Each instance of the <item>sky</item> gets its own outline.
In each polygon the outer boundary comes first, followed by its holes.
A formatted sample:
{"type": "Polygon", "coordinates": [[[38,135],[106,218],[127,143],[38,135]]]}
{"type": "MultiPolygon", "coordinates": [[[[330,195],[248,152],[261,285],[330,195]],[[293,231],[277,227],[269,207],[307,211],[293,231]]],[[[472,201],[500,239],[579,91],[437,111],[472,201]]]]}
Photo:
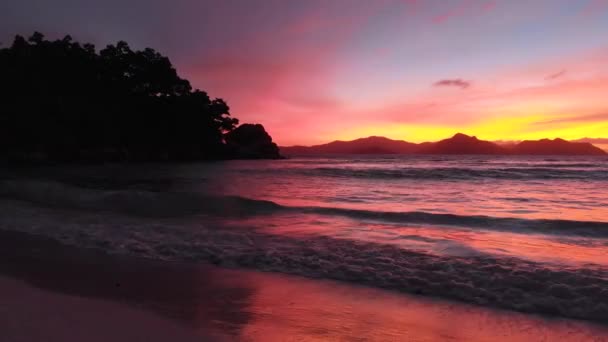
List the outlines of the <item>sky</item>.
{"type": "Polygon", "coordinates": [[[608,148],[608,0],[376,0],[172,0],[7,0],[0,2],[0,41],[6,46],[15,34],[29,35],[36,29],[52,39],[69,34],[79,41],[94,42],[98,48],[123,39],[135,48],[151,47],[170,57],[182,77],[189,79],[194,86],[228,102],[232,114],[243,122],[263,124],[279,145],[314,144],[376,135],[416,142],[440,140],[461,132],[484,139],[509,141],[560,137],[566,139],[594,138],[593,142],[608,148]]]}

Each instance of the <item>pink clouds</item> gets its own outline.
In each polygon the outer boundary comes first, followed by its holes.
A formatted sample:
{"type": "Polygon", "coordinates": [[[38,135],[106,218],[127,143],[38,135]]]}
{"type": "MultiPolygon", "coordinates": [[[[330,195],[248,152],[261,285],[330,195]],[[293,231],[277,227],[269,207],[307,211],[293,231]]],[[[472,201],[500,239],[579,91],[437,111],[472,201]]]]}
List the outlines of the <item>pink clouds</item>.
{"type": "MultiPolygon", "coordinates": [[[[416,94],[410,94],[409,99],[385,104],[375,108],[373,122],[400,123],[425,123],[429,124],[440,123],[444,125],[469,125],[483,120],[522,116],[537,115],[545,117],[547,123],[552,125],[563,123],[564,114],[569,114],[567,121],[571,124],[586,122],[608,121],[607,116],[594,114],[593,111],[605,109],[605,95],[608,91],[608,65],[602,63],[604,54],[601,50],[577,55],[515,69],[508,72],[497,71],[492,75],[480,76],[474,88],[468,88],[467,92],[433,91],[420,91],[416,94]],[[547,78],[547,70],[561,70],[551,72],[547,78]],[[568,72],[564,69],[558,67],[568,66],[568,72]]],[[[435,86],[465,88],[471,83],[460,79],[446,79],[435,82],[435,86]]]]}
{"type": "MultiPolygon", "coordinates": [[[[395,70],[383,75],[379,70],[403,57],[403,49],[410,41],[388,40],[388,44],[374,44],[375,36],[367,37],[372,44],[364,45],[359,39],[366,34],[378,34],[378,21],[364,32],[376,14],[387,9],[382,6],[371,6],[336,17],[318,9],[303,13],[275,28],[244,33],[233,43],[214,49],[183,69],[195,85],[227,100],[234,115],[243,121],[263,123],[277,141],[284,145],[323,142],[323,138],[360,127],[397,124],[450,125],[461,127],[484,121],[535,114],[543,116],[550,125],[558,124],[554,120],[565,115],[588,116],[598,109],[608,88],[608,72],[605,62],[608,50],[602,49],[569,57],[546,58],[518,66],[497,67],[475,72],[460,72],[456,69],[426,79],[417,74],[415,79],[408,75],[409,61],[402,61],[403,71],[395,70]],[[462,75],[467,78],[440,78],[451,75],[462,75]],[[354,62],[351,55],[358,52],[358,64],[354,62]],[[364,71],[357,69],[361,64],[369,68],[364,71]],[[394,76],[399,72],[403,72],[403,78],[394,76]]],[[[489,14],[498,6],[496,1],[461,1],[453,8],[436,18],[436,22],[444,23],[463,16],[489,14]]],[[[437,59],[437,65],[427,66],[429,74],[452,63],[452,55],[437,59]]],[[[437,12],[438,7],[428,6],[424,10],[416,11],[415,16],[427,24],[431,13],[437,12]]],[[[437,38],[430,35],[420,43],[409,46],[408,53],[427,49],[426,44],[437,38]]],[[[420,9],[425,3],[410,1],[407,6],[414,4],[420,9]]],[[[445,33],[446,26],[437,29],[445,33]]]]}
{"type": "MultiPolygon", "coordinates": [[[[283,135],[282,130],[286,130],[294,123],[303,136],[309,134],[318,138],[314,142],[323,142],[317,137],[326,137],[342,132],[364,126],[390,124],[404,124],[453,125],[457,127],[464,127],[488,120],[498,120],[520,116],[539,115],[544,118],[543,123],[548,126],[576,125],[601,121],[608,122],[608,117],[604,114],[592,113],[598,109],[602,109],[605,103],[605,95],[608,91],[608,73],[604,75],[598,74],[588,78],[584,72],[580,79],[577,74],[572,74],[567,79],[564,73],[558,77],[554,77],[551,82],[543,83],[544,78],[541,73],[533,73],[524,78],[517,84],[511,84],[508,77],[504,80],[493,78],[477,80],[477,86],[464,93],[459,92],[422,90],[416,94],[410,94],[408,100],[394,102],[372,103],[360,108],[352,108],[340,102],[319,98],[303,101],[310,105],[301,112],[309,117],[309,121],[301,117],[293,122],[277,124],[277,139],[287,145],[290,141],[303,142],[290,134],[283,135]]],[[[438,81],[449,87],[466,87],[467,81],[455,79],[438,81]]],[[[533,130],[532,126],[527,130],[533,130]]]]}
{"type": "Polygon", "coordinates": [[[299,1],[277,0],[185,0],[173,1],[157,0],[137,1],[127,6],[120,0],[97,1],[94,6],[71,0],[13,2],[11,13],[1,20],[4,40],[11,34],[43,29],[47,32],[83,34],[95,32],[92,38],[99,46],[122,38],[138,48],[150,46],[170,57],[182,76],[191,80],[193,85],[227,101],[234,116],[245,122],[263,123],[280,144],[308,143],[352,129],[414,124],[451,129],[490,120],[500,121],[533,115],[539,117],[529,122],[554,122],[544,126],[576,126],[584,132],[579,126],[601,120],[596,126],[603,130],[604,117],[594,117],[584,122],[555,122],[561,118],[587,117],[604,112],[608,87],[608,19],[608,0],[536,0],[532,1],[464,0],[315,0],[299,1]]]}

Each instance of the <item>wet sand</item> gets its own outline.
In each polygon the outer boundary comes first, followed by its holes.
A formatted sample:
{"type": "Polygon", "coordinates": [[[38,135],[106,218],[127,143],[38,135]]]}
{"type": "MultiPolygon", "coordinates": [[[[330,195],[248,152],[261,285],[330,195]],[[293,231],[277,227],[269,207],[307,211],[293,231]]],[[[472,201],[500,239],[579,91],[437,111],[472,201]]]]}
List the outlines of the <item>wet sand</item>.
{"type": "Polygon", "coordinates": [[[339,340],[352,341],[608,341],[608,326],[503,311],[321,280],[304,279],[299,277],[220,268],[192,263],[174,263],[107,255],[99,251],[78,249],[26,234],[0,231],[0,290],[4,299],[0,302],[0,330],[3,336],[2,341],[213,341],[290,341],[339,340]]]}

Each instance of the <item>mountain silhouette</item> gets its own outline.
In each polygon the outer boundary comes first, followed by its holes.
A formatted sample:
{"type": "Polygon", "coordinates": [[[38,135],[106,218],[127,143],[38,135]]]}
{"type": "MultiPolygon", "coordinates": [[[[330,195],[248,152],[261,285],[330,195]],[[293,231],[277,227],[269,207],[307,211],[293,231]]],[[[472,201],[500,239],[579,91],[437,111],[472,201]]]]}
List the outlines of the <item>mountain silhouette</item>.
{"type": "Polygon", "coordinates": [[[552,140],[548,139],[544,139],[536,141],[523,141],[513,147],[513,151],[515,154],[536,155],[544,155],[548,154],[559,155],[603,155],[607,152],[589,143],[583,142],[571,142],[558,138],[552,140]]]}
{"type": "Polygon", "coordinates": [[[536,141],[526,141],[505,145],[500,145],[496,143],[479,139],[474,136],[469,136],[458,132],[453,137],[436,142],[427,142],[418,144],[375,136],[348,141],[336,141],[321,145],[281,147],[281,153],[288,155],[321,154],[441,154],[464,155],[470,154],[491,155],[606,155],[605,151],[589,143],[567,141],[562,139],[544,139],[536,141]]]}
{"type": "Polygon", "coordinates": [[[506,149],[492,142],[480,140],[474,136],[472,137],[461,133],[457,133],[451,138],[442,140],[435,143],[426,144],[419,148],[415,153],[426,154],[488,154],[495,155],[508,153],[506,149]]]}
{"type": "Polygon", "coordinates": [[[281,147],[281,151],[293,154],[378,154],[414,154],[419,145],[412,143],[398,140],[394,140],[383,137],[371,136],[366,138],[362,138],[350,141],[334,141],[326,144],[311,146],[301,146],[281,147]]]}

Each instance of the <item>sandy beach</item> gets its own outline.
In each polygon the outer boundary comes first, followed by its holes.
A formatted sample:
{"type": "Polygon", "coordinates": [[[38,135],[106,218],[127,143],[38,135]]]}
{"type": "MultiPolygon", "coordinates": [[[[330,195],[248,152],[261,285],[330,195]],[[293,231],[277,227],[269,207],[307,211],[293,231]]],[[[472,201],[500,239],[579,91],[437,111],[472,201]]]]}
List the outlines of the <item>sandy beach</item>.
{"type": "Polygon", "coordinates": [[[192,263],[174,263],[107,255],[98,251],[78,249],[30,235],[3,231],[0,235],[0,288],[5,298],[0,305],[0,328],[3,332],[3,341],[166,341],[170,340],[189,341],[308,341],[321,340],[374,341],[608,341],[608,327],[563,319],[551,319],[390,292],[328,281],[249,271],[225,269],[192,263]]]}

